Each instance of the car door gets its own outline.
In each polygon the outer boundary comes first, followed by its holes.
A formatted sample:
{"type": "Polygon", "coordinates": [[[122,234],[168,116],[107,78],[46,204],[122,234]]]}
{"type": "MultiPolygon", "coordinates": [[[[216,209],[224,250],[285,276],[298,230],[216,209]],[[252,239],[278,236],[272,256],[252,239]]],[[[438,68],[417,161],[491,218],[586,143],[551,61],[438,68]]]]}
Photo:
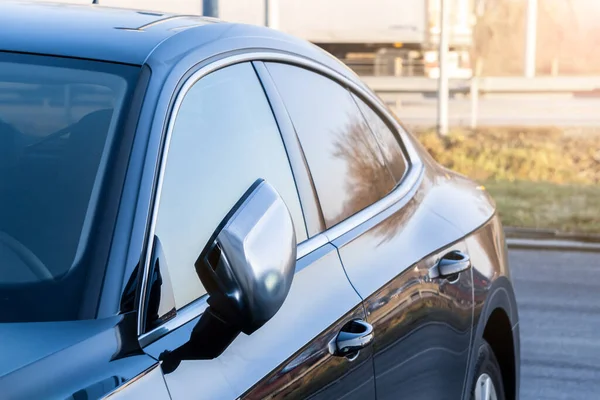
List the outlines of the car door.
{"type": "Polygon", "coordinates": [[[282,137],[269,102],[251,63],[233,60],[221,59],[218,70],[212,64],[191,73],[184,90],[178,94],[168,127],[161,171],[157,180],[156,197],[149,237],[141,305],[140,343],[146,353],[160,360],[166,383],[173,399],[298,398],[335,398],[351,394],[345,398],[374,399],[374,383],[370,346],[348,356],[337,355],[335,346],[338,335],[351,329],[353,322],[367,319],[361,299],[347,279],[336,250],[322,235],[308,235],[307,222],[312,226],[318,207],[310,186],[308,173],[298,155],[297,143],[282,137]],[[247,190],[258,179],[265,180],[277,191],[287,206],[293,221],[298,245],[296,271],[286,300],[274,317],[251,335],[239,334],[217,358],[203,359],[179,349],[189,349],[191,334],[208,306],[208,295],[196,272],[195,263],[213,233],[247,190]]]}
{"type": "Polygon", "coordinates": [[[337,74],[318,66],[307,65],[314,70],[272,61],[266,64],[270,76],[274,81],[290,115],[306,158],[321,207],[325,228],[323,233],[338,250],[347,275],[365,303],[368,322],[374,326],[374,363],[377,398],[382,399],[457,399],[462,397],[470,346],[473,302],[472,277],[465,245],[457,228],[421,203],[435,182],[429,167],[423,164],[410,144],[400,142],[399,127],[385,116],[385,111],[368,91],[337,74]],[[438,264],[442,258],[447,265],[465,270],[448,276],[440,276],[438,264]]]}

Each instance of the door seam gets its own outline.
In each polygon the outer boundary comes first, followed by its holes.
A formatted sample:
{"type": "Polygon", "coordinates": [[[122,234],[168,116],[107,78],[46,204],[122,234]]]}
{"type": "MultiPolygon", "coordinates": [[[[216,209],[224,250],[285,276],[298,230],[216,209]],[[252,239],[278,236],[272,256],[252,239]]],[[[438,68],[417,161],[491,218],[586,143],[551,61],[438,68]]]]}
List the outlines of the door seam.
{"type": "MultiPolygon", "coordinates": [[[[363,309],[363,314],[368,323],[369,315],[365,304],[365,300],[358,291],[350,279],[348,275],[340,254],[339,249],[336,245],[329,241],[329,242],[336,250],[340,264],[342,268],[347,280],[350,284],[353,289],[361,300],[361,305],[363,309]]],[[[378,397],[377,392],[376,375],[375,371],[374,352],[372,348],[373,344],[371,344],[371,355],[370,357],[372,366],[373,382],[373,387],[375,398],[376,400],[378,397]]]]}

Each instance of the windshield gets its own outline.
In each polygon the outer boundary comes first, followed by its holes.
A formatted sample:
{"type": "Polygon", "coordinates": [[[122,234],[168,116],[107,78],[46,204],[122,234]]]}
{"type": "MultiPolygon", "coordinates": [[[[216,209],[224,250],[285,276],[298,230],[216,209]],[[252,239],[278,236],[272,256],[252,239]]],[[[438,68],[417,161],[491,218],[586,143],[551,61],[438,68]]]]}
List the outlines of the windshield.
{"type": "Polygon", "coordinates": [[[0,52],[0,322],[59,320],[77,319],[88,272],[82,258],[94,228],[92,221],[104,174],[107,169],[109,154],[119,136],[123,117],[139,72],[137,67],[81,60],[0,52]]]}

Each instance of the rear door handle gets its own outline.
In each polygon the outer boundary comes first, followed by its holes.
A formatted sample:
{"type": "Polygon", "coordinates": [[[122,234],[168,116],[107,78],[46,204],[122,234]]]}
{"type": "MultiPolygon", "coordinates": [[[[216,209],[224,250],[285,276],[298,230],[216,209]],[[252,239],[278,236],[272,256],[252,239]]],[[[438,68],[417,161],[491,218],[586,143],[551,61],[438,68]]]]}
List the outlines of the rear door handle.
{"type": "Polygon", "coordinates": [[[374,338],[373,326],[362,320],[353,320],[346,324],[340,331],[334,340],[331,341],[329,345],[329,351],[333,356],[346,357],[352,361],[357,357],[360,350],[371,344],[374,338]]]}
{"type": "Polygon", "coordinates": [[[471,262],[468,255],[459,251],[451,251],[442,257],[436,265],[430,269],[430,278],[451,278],[456,276],[460,273],[467,270],[471,267],[471,262]]]}

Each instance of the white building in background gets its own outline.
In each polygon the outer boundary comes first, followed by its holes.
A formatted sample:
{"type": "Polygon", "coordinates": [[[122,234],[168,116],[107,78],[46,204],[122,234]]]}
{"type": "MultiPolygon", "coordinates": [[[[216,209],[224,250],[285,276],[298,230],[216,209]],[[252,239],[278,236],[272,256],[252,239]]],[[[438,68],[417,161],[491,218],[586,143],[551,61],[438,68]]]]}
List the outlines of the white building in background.
{"type": "MultiPolygon", "coordinates": [[[[266,1],[271,3],[270,19],[277,29],[317,44],[344,61],[359,73],[365,75],[427,75],[435,77],[437,73],[437,50],[439,39],[439,18],[440,0],[243,0],[218,0],[218,18],[228,21],[264,25],[266,21],[266,1]]],[[[449,73],[456,77],[468,77],[472,74],[469,56],[472,43],[472,29],[474,21],[474,0],[445,0],[450,2],[449,73]]],[[[95,0],[98,5],[187,14],[202,14],[203,0],[95,0]]],[[[93,0],[61,0],[70,3],[93,3],[93,0]]]]}

